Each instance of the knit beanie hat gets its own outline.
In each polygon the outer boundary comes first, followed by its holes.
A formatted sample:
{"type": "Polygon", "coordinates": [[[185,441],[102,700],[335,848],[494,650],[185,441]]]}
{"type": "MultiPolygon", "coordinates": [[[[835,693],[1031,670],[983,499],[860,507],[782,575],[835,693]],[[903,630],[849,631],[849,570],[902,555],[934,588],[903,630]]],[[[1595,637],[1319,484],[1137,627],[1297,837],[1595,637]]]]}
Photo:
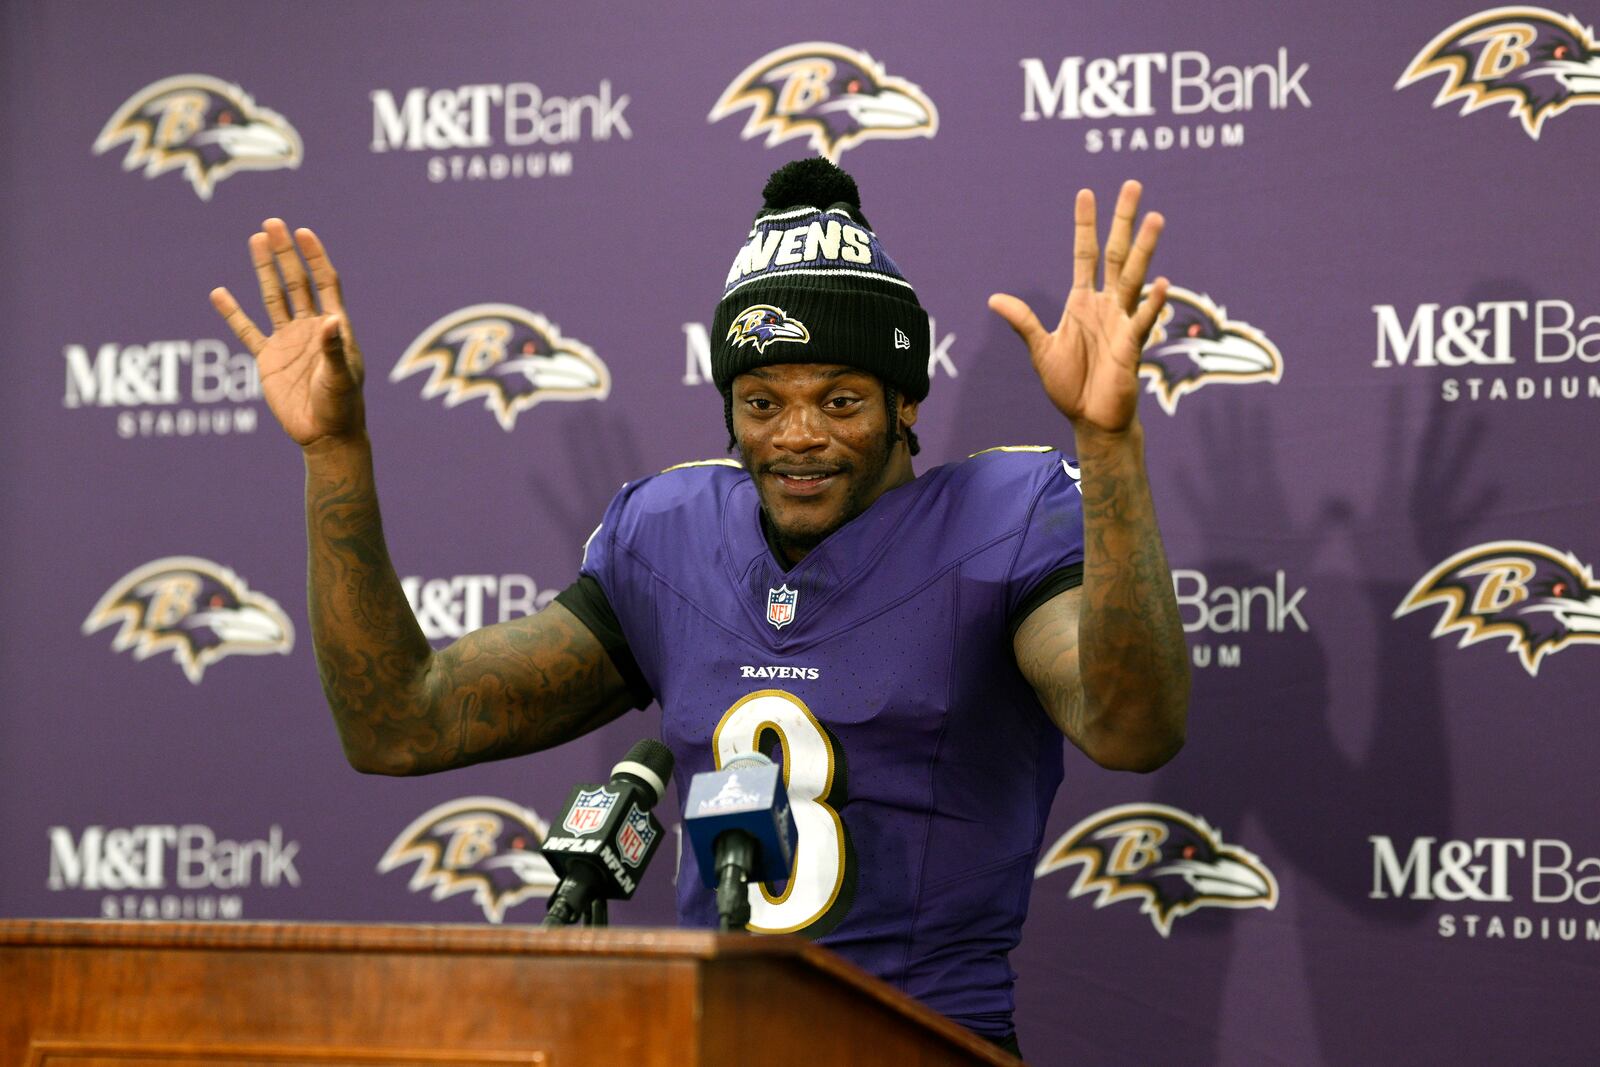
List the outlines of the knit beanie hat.
{"type": "Polygon", "coordinates": [[[861,211],[856,184],[848,174],[824,158],[793,161],[772,174],[763,191],[764,204],[734,262],[713,320],[711,366],[714,383],[726,395],[735,376],[758,366],[794,363],[841,364],[872,373],[915,402],[928,395],[929,320],[910,285],[884,250],[861,211]]]}

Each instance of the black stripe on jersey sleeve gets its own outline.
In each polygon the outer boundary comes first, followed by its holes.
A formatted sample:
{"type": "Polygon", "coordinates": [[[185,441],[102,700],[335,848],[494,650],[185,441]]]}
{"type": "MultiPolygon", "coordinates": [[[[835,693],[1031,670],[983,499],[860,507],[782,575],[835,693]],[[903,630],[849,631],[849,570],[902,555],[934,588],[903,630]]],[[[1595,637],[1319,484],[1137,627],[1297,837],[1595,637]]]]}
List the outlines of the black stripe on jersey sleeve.
{"type": "Polygon", "coordinates": [[[1044,576],[1027,595],[1008,621],[1009,636],[1014,639],[1016,632],[1032,612],[1057,595],[1082,584],[1082,563],[1075,563],[1057,569],[1044,576]]]}
{"type": "Polygon", "coordinates": [[[574,614],[598,639],[627,686],[636,708],[643,709],[655,700],[654,694],[632,654],[615,613],[600,584],[591,576],[586,574],[556,595],[555,601],[574,614]]]}

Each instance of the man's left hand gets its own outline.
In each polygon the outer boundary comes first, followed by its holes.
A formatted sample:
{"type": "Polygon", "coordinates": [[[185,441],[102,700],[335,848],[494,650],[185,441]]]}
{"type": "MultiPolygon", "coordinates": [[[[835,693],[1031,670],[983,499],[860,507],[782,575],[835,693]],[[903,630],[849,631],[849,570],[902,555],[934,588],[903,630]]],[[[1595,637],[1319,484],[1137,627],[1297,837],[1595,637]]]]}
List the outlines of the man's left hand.
{"type": "Polygon", "coordinates": [[[1133,236],[1142,186],[1131,179],[1120,190],[1105,252],[1103,283],[1096,287],[1100,263],[1094,194],[1086,188],[1078,192],[1075,205],[1074,281],[1056,329],[1048,332],[1025,302],[1008,294],[993,294],[987,303],[1023,338],[1047,395],[1080,434],[1086,431],[1119,434],[1134,423],[1139,389],[1139,357],[1165,300],[1168,282],[1159,276],[1141,301],[1146,273],[1165,221],[1159,213],[1147,213],[1133,236]]]}

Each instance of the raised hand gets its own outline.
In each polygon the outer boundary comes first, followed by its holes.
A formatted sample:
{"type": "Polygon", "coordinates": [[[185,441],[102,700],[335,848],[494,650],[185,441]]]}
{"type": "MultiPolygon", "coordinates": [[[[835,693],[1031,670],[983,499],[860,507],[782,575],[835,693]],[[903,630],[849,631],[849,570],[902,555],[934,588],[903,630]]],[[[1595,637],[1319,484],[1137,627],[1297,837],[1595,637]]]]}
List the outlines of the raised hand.
{"type": "Polygon", "coordinates": [[[362,396],[363,362],[344,310],[338,277],[319,239],[310,229],[300,228],[291,236],[282,219],[271,218],[248,240],[249,251],[273,332],[264,336],[226,287],[212,290],[210,301],[239,339],[255,357],[266,401],[288,435],[304,448],[358,436],[365,427],[362,396]]]}
{"type": "Polygon", "coordinates": [[[1105,252],[1103,282],[1096,288],[1099,263],[1095,200],[1091,190],[1079,190],[1075,204],[1074,281],[1055,331],[1047,331],[1024,301],[1005,293],[990,296],[988,306],[1005,319],[1027,344],[1035,369],[1049,398],[1077,429],[1118,433],[1130,427],[1135,419],[1139,388],[1138,367],[1140,355],[1165,300],[1168,282],[1159,276],[1143,300],[1139,299],[1164,221],[1159,213],[1147,213],[1134,238],[1134,223],[1141,193],[1140,183],[1128,180],[1120,190],[1105,252]]]}

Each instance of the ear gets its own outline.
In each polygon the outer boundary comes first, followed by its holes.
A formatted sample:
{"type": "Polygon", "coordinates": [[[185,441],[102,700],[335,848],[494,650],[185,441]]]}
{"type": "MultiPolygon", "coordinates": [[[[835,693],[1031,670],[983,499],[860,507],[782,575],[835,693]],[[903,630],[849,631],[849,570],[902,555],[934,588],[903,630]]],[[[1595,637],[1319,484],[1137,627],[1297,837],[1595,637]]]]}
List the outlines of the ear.
{"type": "Polygon", "coordinates": [[[911,427],[915,425],[919,408],[919,402],[910,400],[902,394],[897,397],[899,403],[898,420],[900,425],[904,427],[911,427]]]}

